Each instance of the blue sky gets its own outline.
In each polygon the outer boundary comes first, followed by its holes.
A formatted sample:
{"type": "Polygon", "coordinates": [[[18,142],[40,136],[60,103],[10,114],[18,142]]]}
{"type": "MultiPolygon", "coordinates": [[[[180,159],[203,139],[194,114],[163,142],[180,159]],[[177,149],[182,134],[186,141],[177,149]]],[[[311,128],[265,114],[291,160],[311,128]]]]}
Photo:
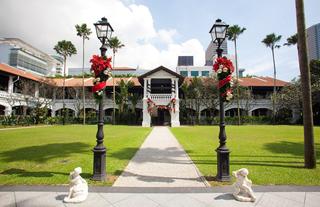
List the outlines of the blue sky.
{"type": "MultiPolygon", "coordinates": [[[[177,42],[182,42],[192,38],[198,38],[205,50],[208,44],[211,40],[208,32],[215,19],[220,18],[230,25],[237,24],[247,29],[239,39],[238,43],[239,63],[239,67],[246,68],[248,73],[253,73],[259,75],[272,75],[272,68],[270,68],[271,60],[271,51],[260,42],[266,35],[273,32],[279,35],[283,35],[281,43],[284,43],[287,37],[295,33],[296,29],[295,4],[294,0],[233,0],[219,1],[213,0],[137,0],[134,3],[146,5],[150,10],[154,19],[155,28],[173,28],[179,33],[174,38],[177,42]],[[222,1],[223,5],[218,6],[222,1]],[[270,60],[270,65],[266,62],[270,60]]],[[[299,75],[299,70],[297,66],[297,55],[296,48],[283,48],[276,52],[276,58],[279,78],[289,80],[299,75]]],[[[315,24],[320,23],[320,0],[305,0],[305,15],[307,27],[315,24]]],[[[234,54],[233,42],[228,42],[229,52],[234,54]]]]}
{"type": "MultiPolygon", "coordinates": [[[[90,66],[89,59],[94,54],[99,54],[100,43],[95,36],[93,24],[103,16],[107,17],[115,30],[115,34],[126,46],[119,50],[114,61],[116,66],[138,67],[144,69],[153,69],[161,65],[174,70],[177,64],[177,56],[182,55],[193,55],[195,59],[195,65],[204,65],[204,56],[206,48],[211,40],[208,32],[215,20],[219,18],[231,25],[237,24],[248,29],[238,39],[239,68],[246,68],[246,73],[263,76],[273,76],[273,70],[271,51],[260,42],[267,34],[274,33],[283,36],[281,44],[285,42],[286,38],[296,32],[295,0],[227,0],[223,1],[209,0],[80,0],[1,0],[0,15],[0,37],[14,37],[19,38],[47,53],[55,54],[53,47],[58,41],[69,40],[73,42],[78,50],[78,54],[68,58],[67,67],[82,67],[82,40],[76,35],[75,24],[86,23],[94,32],[86,42],[85,65],[90,66]]],[[[276,51],[276,59],[278,78],[288,81],[299,75],[296,47],[283,47],[276,51]]],[[[306,27],[320,22],[320,0],[305,0],[306,27]]],[[[234,54],[233,42],[228,42],[229,54],[234,54]]],[[[108,55],[112,55],[109,49],[108,55]]]]}

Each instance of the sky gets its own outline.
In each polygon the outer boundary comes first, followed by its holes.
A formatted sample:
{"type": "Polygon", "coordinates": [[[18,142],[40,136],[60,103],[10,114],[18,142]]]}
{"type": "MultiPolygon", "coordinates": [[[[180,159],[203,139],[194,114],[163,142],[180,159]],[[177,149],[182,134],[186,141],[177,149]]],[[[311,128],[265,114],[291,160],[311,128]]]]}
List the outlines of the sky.
{"type": "MultiPolygon", "coordinates": [[[[93,32],[85,45],[85,65],[89,66],[89,60],[93,54],[99,54],[100,43],[96,36],[93,24],[104,16],[108,19],[115,31],[114,33],[125,46],[116,54],[115,65],[131,67],[150,70],[162,65],[174,70],[177,64],[178,55],[193,55],[195,66],[202,66],[205,62],[205,51],[211,39],[208,31],[218,17],[230,25],[238,25],[247,29],[240,37],[237,42],[239,68],[245,68],[245,74],[264,76],[273,76],[271,49],[266,47],[261,42],[267,34],[274,33],[282,35],[281,46],[287,38],[296,32],[295,0],[289,0],[189,0],[57,0],[0,0],[0,37],[12,37],[19,38],[41,50],[50,54],[55,54],[53,47],[58,41],[69,40],[77,47],[78,54],[68,58],[68,67],[82,67],[82,39],[76,35],[75,25],[85,23],[90,27],[93,32]]],[[[299,75],[297,50],[295,46],[290,47],[282,47],[275,51],[276,66],[279,79],[289,81],[299,75]]],[[[305,17],[307,28],[320,22],[320,0],[305,0],[305,17]]],[[[233,42],[228,41],[228,53],[234,55],[233,42]]],[[[112,53],[110,50],[106,53],[111,57],[112,53]]]]}

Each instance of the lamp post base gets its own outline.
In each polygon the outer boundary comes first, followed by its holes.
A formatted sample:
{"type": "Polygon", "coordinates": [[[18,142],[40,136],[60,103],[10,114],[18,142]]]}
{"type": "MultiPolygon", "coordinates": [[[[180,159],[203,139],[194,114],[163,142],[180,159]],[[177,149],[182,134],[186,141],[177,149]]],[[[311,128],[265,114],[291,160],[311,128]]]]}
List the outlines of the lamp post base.
{"type": "Polygon", "coordinates": [[[229,149],[224,149],[218,148],[216,149],[217,155],[217,173],[216,180],[219,181],[223,182],[227,182],[231,181],[229,165],[229,156],[230,152],[229,149]]]}
{"type": "Polygon", "coordinates": [[[96,146],[93,150],[94,154],[93,171],[93,175],[92,180],[99,181],[106,181],[106,148],[104,147],[100,148],[96,148],[96,146]]]}

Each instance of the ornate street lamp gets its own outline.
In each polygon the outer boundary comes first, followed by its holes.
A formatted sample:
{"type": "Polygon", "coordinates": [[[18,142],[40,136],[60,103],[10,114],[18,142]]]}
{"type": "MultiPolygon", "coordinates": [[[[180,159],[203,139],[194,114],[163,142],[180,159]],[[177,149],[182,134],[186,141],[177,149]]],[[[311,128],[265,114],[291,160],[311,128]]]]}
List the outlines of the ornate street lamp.
{"type": "MultiPolygon", "coordinates": [[[[99,100],[98,121],[98,130],[96,135],[97,141],[96,139],[97,144],[94,148],[93,150],[94,154],[93,173],[93,177],[92,178],[93,180],[104,181],[106,180],[106,148],[103,143],[104,137],[103,128],[104,124],[103,101],[103,94],[102,97],[100,101],[99,100]]],[[[108,41],[112,35],[113,29],[106,18],[104,16],[101,20],[94,24],[96,31],[98,39],[101,41],[102,45],[100,48],[102,58],[103,57],[105,57],[105,52],[106,54],[107,48],[106,41],[108,41]]]]}
{"type": "MultiPolygon", "coordinates": [[[[219,181],[230,181],[229,156],[230,151],[229,150],[226,145],[226,138],[227,140],[225,129],[225,122],[224,124],[225,117],[224,102],[222,96],[221,98],[221,93],[219,90],[219,98],[220,110],[219,109],[220,116],[220,123],[219,140],[220,144],[218,148],[216,149],[217,155],[217,174],[216,179],[219,181]]],[[[212,38],[212,42],[218,46],[216,50],[218,57],[222,57],[222,55],[223,49],[220,48],[222,44],[226,37],[227,31],[229,25],[228,25],[221,21],[221,19],[217,19],[215,23],[212,27],[209,32],[210,33],[212,38]]]]}

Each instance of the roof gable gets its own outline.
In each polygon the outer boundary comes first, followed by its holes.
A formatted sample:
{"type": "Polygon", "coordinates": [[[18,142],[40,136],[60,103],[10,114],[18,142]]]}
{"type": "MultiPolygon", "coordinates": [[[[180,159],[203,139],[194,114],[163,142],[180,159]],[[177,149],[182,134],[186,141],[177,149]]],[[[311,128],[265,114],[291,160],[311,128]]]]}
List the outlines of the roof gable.
{"type": "Polygon", "coordinates": [[[163,75],[165,73],[169,74],[171,76],[175,77],[179,79],[179,84],[183,84],[182,83],[184,79],[184,77],[177,73],[163,66],[159,66],[159,67],[147,72],[140,76],[138,78],[142,86],[143,84],[143,79],[150,76],[155,75],[155,77],[158,75],[163,75]]]}

